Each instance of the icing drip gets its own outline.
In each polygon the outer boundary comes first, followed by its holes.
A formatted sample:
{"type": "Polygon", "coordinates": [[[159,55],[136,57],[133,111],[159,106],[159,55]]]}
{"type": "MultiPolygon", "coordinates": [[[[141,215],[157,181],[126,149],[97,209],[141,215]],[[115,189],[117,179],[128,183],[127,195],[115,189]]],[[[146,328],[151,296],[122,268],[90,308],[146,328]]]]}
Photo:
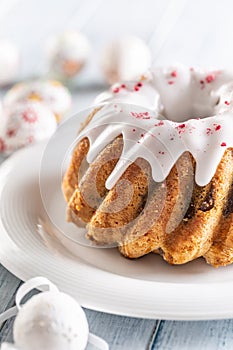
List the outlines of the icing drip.
{"type": "Polygon", "coordinates": [[[102,149],[122,133],[124,144],[122,154],[115,168],[107,180],[106,187],[111,189],[130,164],[140,157],[144,158],[151,164],[153,179],[157,182],[164,181],[173,166],[181,155],[186,151],[190,152],[196,160],[196,183],[201,186],[208,184],[213,176],[226,148],[233,147],[232,133],[233,129],[232,93],[233,89],[233,75],[225,71],[203,72],[180,68],[161,69],[154,72],[152,81],[143,83],[139,86],[135,83],[131,83],[128,87],[116,86],[106,95],[106,103],[79,136],[79,140],[85,136],[89,138],[90,144],[90,149],[86,160],[91,163],[102,149]],[[133,96],[138,96],[138,106],[130,104],[137,98],[133,96]],[[212,114],[212,117],[205,117],[212,114]]]}

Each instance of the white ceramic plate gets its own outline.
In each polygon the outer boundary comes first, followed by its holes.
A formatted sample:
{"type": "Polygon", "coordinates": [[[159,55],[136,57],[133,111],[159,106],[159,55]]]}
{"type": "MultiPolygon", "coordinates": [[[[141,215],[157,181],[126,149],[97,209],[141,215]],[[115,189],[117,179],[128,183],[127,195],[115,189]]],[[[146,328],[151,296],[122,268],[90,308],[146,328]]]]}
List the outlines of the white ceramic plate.
{"type": "MultiPolygon", "coordinates": [[[[233,303],[232,292],[233,266],[216,269],[209,266],[201,259],[182,266],[170,266],[162,260],[159,256],[152,254],[140,259],[131,261],[121,257],[116,249],[97,249],[83,246],[73,243],[55,229],[50,227],[49,219],[41,199],[39,184],[40,162],[45,146],[41,144],[18,152],[3,163],[0,170],[0,262],[10,271],[23,280],[38,275],[46,276],[62,290],[72,295],[85,307],[96,310],[116,314],[148,318],[187,320],[227,318],[233,317],[233,303]],[[68,251],[55,237],[51,239],[51,234],[59,234],[63,243],[73,254],[68,251]]],[[[46,204],[49,215],[52,220],[65,230],[71,227],[76,233],[78,229],[65,221],[65,205],[60,188],[61,173],[56,171],[56,164],[60,162],[60,157],[65,157],[62,153],[76,133],[77,120],[73,118],[69,123],[69,128],[61,126],[56,137],[51,140],[49,149],[45,153],[42,164],[42,191],[43,197],[47,195],[46,204]]]]}

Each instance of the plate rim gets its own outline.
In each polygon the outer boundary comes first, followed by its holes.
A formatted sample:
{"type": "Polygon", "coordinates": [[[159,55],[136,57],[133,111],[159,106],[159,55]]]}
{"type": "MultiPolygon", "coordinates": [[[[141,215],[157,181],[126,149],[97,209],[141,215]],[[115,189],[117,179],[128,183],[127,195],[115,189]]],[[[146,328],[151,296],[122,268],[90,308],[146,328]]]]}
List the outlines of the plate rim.
{"type": "MultiPolygon", "coordinates": [[[[137,279],[115,274],[90,265],[87,267],[93,271],[98,270],[101,277],[108,280],[108,277],[117,289],[121,283],[129,288],[130,284],[135,291],[136,301],[140,301],[140,291],[143,291],[143,297],[150,297],[152,302],[162,303],[162,307],[156,308],[153,304],[149,310],[142,309],[139,305],[135,306],[135,302],[127,304],[127,308],[119,302],[114,305],[109,305],[106,301],[104,302],[95,298],[91,299],[80,298],[80,302],[82,306],[96,311],[131,317],[135,317],[151,319],[182,320],[201,320],[224,319],[233,317],[233,302],[229,291],[233,285],[233,282],[207,283],[198,284],[196,283],[174,283],[149,281],[137,279]],[[190,307],[190,303],[198,304],[201,296],[205,303],[203,308],[195,312],[190,307]],[[169,304],[172,301],[178,304],[177,308],[170,312],[163,307],[166,297],[169,304]],[[218,310],[211,309],[211,300],[218,305],[218,310]],[[211,294],[214,290],[215,297],[211,294]],[[152,299],[152,293],[156,299],[152,299]],[[150,289],[149,293],[146,288],[150,289]],[[173,294],[173,300],[171,299],[173,294]]],[[[29,278],[37,274],[28,271],[22,271],[16,257],[14,262],[7,258],[7,250],[15,248],[19,249],[16,244],[9,235],[0,218],[0,233],[1,237],[0,254],[0,263],[13,274],[24,281],[29,278]]],[[[4,161],[0,166],[0,183],[8,171],[13,169],[15,165],[21,158],[25,158],[29,152],[43,152],[44,148],[47,143],[42,143],[20,150],[4,161]]],[[[47,255],[56,260],[56,257],[47,249],[47,255]]],[[[128,289],[127,294],[127,301],[129,301],[130,294],[128,289]]],[[[107,284],[103,279],[103,282],[106,292],[107,284]]],[[[102,291],[99,285],[98,293],[102,291]]],[[[123,298],[126,291],[120,295],[123,298]]]]}

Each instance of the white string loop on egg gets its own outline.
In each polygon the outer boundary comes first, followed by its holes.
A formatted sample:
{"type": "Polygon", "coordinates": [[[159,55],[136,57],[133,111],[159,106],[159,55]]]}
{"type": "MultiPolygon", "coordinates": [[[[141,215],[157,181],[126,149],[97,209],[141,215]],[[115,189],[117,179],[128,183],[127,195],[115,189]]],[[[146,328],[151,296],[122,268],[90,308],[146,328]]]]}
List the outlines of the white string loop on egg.
{"type": "Polygon", "coordinates": [[[31,279],[25,282],[18,290],[16,294],[15,300],[16,302],[16,306],[18,310],[21,308],[21,302],[24,297],[32,290],[35,288],[38,289],[38,288],[43,286],[47,286],[49,291],[58,292],[59,292],[58,288],[51,282],[46,278],[44,277],[40,277],[40,276],[31,279]]]}

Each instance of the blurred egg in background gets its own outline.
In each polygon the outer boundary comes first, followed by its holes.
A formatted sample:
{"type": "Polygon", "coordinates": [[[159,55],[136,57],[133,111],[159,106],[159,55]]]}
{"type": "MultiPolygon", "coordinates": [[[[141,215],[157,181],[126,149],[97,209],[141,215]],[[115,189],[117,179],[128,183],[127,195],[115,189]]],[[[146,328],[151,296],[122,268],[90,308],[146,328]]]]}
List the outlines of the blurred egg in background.
{"type": "Polygon", "coordinates": [[[56,78],[64,80],[73,78],[77,76],[79,72],[83,67],[86,63],[89,57],[91,49],[91,46],[87,38],[81,33],[77,31],[67,31],[59,35],[49,38],[46,46],[47,48],[47,53],[49,73],[56,78]]]}
{"type": "Polygon", "coordinates": [[[130,81],[138,79],[142,75],[147,72],[151,65],[152,61],[151,54],[149,48],[143,40],[137,37],[131,36],[127,36],[111,42],[104,48],[102,56],[101,65],[107,81],[111,84],[121,81],[130,81]]]}
{"type": "Polygon", "coordinates": [[[186,0],[151,0],[141,1],[87,0],[51,1],[21,0],[1,0],[0,5],[0,98],[3,102],[1,115],[5,114],[4,108],[13,109],[16,103],[40,102],[54,114],[58,122],[91,105],[97,95],[119,81],[140,79],[152,67],[179,63],[190,66],[198,66],[216,68],[232,68],[233,51],[230,44],[233,30],[232,13],[232,4],[230,0],[224,0],[220,2],[208,0],[191,2],[186,0]]]}

